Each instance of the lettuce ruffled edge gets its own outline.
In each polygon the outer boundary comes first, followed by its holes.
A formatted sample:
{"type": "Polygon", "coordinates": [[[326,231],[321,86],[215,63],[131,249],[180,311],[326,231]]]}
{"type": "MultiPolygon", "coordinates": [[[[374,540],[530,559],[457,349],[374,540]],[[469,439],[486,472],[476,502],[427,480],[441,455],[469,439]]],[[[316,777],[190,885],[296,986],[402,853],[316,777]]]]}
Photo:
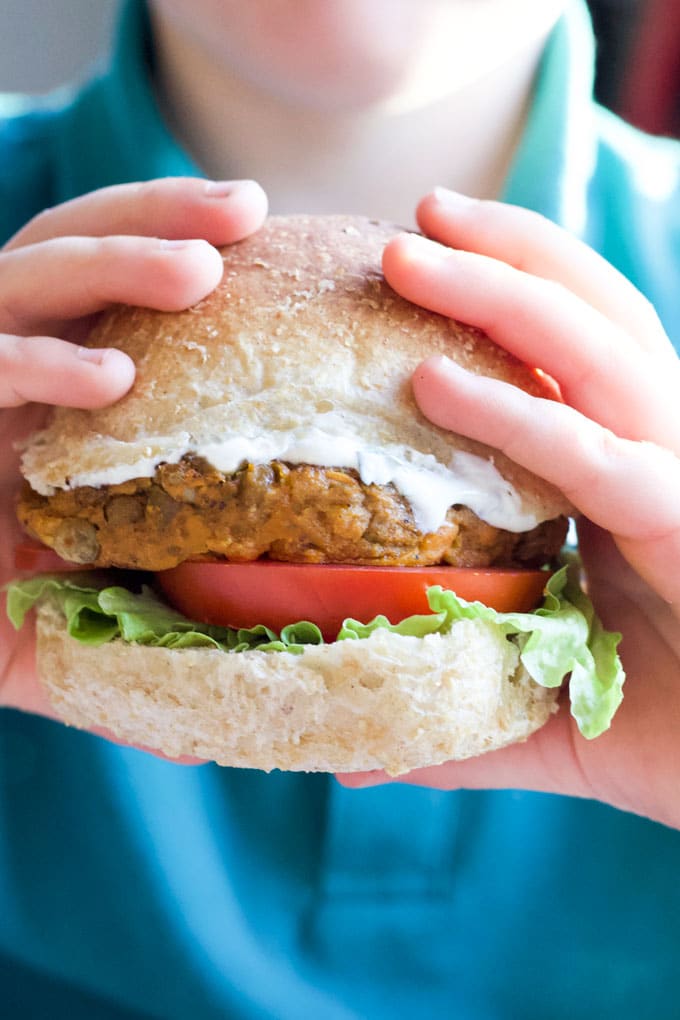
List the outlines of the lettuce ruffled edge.
{"type": "MultiPolygon", "coordinates": [[[[580,586],[578,564],[572,560],[547,579],[542,605],[532,613],[501,613],[478,602],[469,602],[438,585],[427,590],[430,613],[412,616],[394,625],[381,615],[366,623],[347,617],[335,640],[362,640],[379,629],[416,638],[448,633],[459,619],[480,619],[492,624],[518,645],[522,664],[536,684],[550,688],[561,686],[568,676],[571,711],[582,734],[591,740],[606,730],[622,700],[625,675],[617,650],[621,635],[604,630],[591,602],[580,586]]],[[[48,599],[56,602],[65,618],[68,634],[79,642],[97,647],[115,639],[150,646],[176,649],[204,647],[231,653],[253,650],[301,654],[306,646],[325,643],[318,625],[308,620],[290,624],[277,633],[264,625],[239,629],[202,624],[184,617],[162,601],[148,585],[136,593],[118,585],[93,586],[91,574],[42,575],[7,585],[7,615],[17,630],[22,626],[26,616],[36,605],[48,599]]]]}

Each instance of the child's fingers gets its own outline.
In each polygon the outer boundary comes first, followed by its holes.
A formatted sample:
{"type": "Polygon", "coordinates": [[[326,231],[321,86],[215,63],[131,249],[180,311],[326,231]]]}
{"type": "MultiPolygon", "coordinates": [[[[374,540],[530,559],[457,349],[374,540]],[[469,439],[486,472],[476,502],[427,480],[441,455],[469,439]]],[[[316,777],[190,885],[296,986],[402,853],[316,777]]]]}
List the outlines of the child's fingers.
{"type": "Polygon", "coordinates": [[[575,796],[592,797],[594,792],[578,759],[570,730],[574,729],[568,711],[563,708],[549,723],[524,742],[475,757],[414,770],[407,774],[394,778],[379,770],[372,772],[341,774],[336,777],[344,787],[359,789],[390,783],[401,783],[435,789],[521,789],[575,796]]]}
{"type": "Polygon", "coordinates": [[[413,382],[415,396],[425,415],[439,426],[480,441],[505,453],[509,458],[557,486],[582,513],[600,527],[612,533],[632,565],[669,601],[680,599],[680,569],[669,569],[669,563],[680,563],[680,459],[666,449],[650,443],[622,439],[563,403],[535,398],[505,382],[469,373],[444,357],[436,356],[424,362],[415,372],[413,382]]]}
{"type": "MultiPolygon", "coordinates": [[[[53,708],[45,687],[39,682],[36,671],[35,634],[35,620],[30,618],[25,621],[18,639],[18,644],[12,658],[12,667],[0,676],[0,708],[13,708],[62,722],[57,711],[53,708]]],[[[89,732],[122,746],[131,746],[180,765],[196,765],[205,764],[204,760],[188,756],[170,758],[162,752],[154,749],[130,744],[118,738],[108,730],[94,727],[89,732]]],[[[6,612],[0,595],[0,613],[6,612]]]]}
{"type": "Polygon", "coordinates": [[[44,211],[22,228],[7,244],[6,250],[32,245],[52,238],[73,235],[104,236],[110,234],[125,234],[163,237],[173,239],[196,237],[204,239],[215,245],[229,244],[246,236],[261,226],[267,211],[267,198],[261,187],[252,181],[214,182],[196,178],[166,178],[147,182],[112,186],[95,191],[44,211]]]}
{"type": "Polygon", "coordinates": [[[100,238],[82,237],[58,238],[0,254],[0,330],[14,333],[53,332],[55,323],[93,313],[114,302],[137,304],[164,310],[178,310],[199,301],[216,286],[222,276],[223,264],[218,251],[204,240],[166,241],[155,238],[121,236],[100,238]]]}
{"type": "Polygon", "coordinates": [[[422,200],[418,208],[418,223],[425,234],[448,246],[488,256],[526,272],[561,284],[630,334],[645,349],[653,353],[665,352],[674,356],[674,352],[652,305],[620,272],[586,244],[537,213],[503,203],[473,200],[441,187],[422,200]]]}
{"type": "Polygon", "coordinates": [[[646,439],[680,449],[680,425],[671,394],[680,384],[677,358],[653,357],[638,346],[621,328],[559,284],[529,274],[485,256],[453,250],[418,236],[402,234],[387,246],[383,257],[386,279],[406,298],[440,313],[482,328],[492,339],[526,363],[540,367],[556,379],[567,402],[606,427],[627,438],[646,439]]]}
{"type": "Polygon", "coordinates": [[[11,407],[30,402],[36,402],[83,408],[99,407],[114,402],[128,391],[134,379],[135,367],[129,356],[115,349],[90,350],[53,337],[21,337],[0,334],[0,407],[11,407]]]}

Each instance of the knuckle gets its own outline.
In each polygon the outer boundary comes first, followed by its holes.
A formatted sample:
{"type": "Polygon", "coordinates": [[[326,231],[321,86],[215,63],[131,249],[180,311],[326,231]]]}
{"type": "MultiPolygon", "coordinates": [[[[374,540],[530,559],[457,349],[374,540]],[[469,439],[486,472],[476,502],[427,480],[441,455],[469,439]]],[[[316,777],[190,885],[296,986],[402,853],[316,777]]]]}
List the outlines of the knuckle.
{"type": "Polygon", "coordinates": [[[9,253],[1,252],[0,257],[0,331],[14,334],[21,332],[22,326],[21,303],[15,292],[15,287],[13,283],[14,271],[9,253]]]}
{"type": "Polygon", "coordinates": [[[638,301],[640,318],[643,329],[650,337],[668,342],[668,338],[660,317],[656,309],[650,300],[644,295],[638,291],[636,297],[638,301]]]}
{"type": "Polygon", "coordinates": [[[95,239],[83,238],[80,247],[79,255],[90,265],[94,262],[102,262],[109,265],[113,262],[130,256],[132,247],[136,247],[135,243],[122,236],[111,234],[95,239]]]}
{"type": "Polygon", "coordinates": [[[0,335],[0,406],[6,408],[19,406],[26,402],[19,389],[20,382],[26,378],[26,369],[22,362],[22,352],[25,346],[22,338],[9,335],[0,335]]]}
{"type": "Polygon", "coordinates": [[[579,427],[572,428],[569,439],[571,448],[570,459],[573,466],[573,478],[564,490],[566,495],[578,505],[585,498],[590,498],[607,486],[614,484],[617,478],[626,473],[626,465],[629,443],[622,439],[609,429],[591,422],[582,421],[579,427]]]}
{"type": "Polygon", "coordinates": [[[170,211],[174,211],[177,203],[189,203],[195,198],[196,186],[196,179],[183,177],[163,177],[140,183],[136,198],[144,211],[152,216],[150,217],[166,214],[170,211]]]}
{"type": "Polygon", "coordinates": [[[167,179],[157,178],[137,184],[132,195],[135,205],[144,210],[148,215],[152,216],[164,205],[167,200],[169,188],[167,179]]]}
{"type": "Polygon", "coordinates": [[[554,311],[560,308],[566,314],[577,299],[574,293],[565,283],[560,280],[548,277],[537,276],[528,269],[516,264],[516,269],[523,274],[527,282],[527,288],[521,288],[527,297],[531,297],[533,303],[540,302],[545,309],[554,311]]]}
{"type": "Polygon", "coordinates": [[[526,247],[540,240],[543,244],[551,238],[556,238],[560,232],[560,228],[543,214],[536,210],[524,208],[520,206],[500,203],[499,221],[526,247]]]}
{"type": "Polygon", "coordinates": [[[13,235],[6,243],[3,248],[3,252],[8,252],[15,248],[23,247],[32,243],[36,237],[48,236],[51,232],[50,222],[55,218],[55,207],[45,207],[36,214],[13,235]]]}

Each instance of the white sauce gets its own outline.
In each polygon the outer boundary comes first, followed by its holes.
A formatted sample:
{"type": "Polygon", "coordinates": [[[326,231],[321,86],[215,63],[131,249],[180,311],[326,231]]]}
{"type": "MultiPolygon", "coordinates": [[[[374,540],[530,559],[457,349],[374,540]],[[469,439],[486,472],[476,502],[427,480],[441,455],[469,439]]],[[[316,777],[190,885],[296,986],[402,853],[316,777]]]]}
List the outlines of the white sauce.
{"type": "Polygon", "coordinates": [[[433,457],[399,445],[378,448],[364,441],[360,436],[327,430],[312,426],[251,437],[233,436],[225,440],[196,444],[187,433],[179,445],[174,437],[171,448],[167,439],[151,440],[136,461],[119,467],[81,473],[70,478],[68,487],[113,485],[138,477],[151,477],[159,463],[176,463],[187,453],[196,453],[226,475],[234,472],[247,462],[262,464],[276,459],[289,463],[355,469],[365,484],[392,484],[410,503],[417,527],[423,532],[434,532],[444,523],[448,509],[455,504],[465,505],[484,521],[494,526],[517,532],[529,530],[541,522],[537,514],[526,511],[515,488],[503,478],[492,461],[461,451],[455,451],[448,465],[442,464],[433,457]]]}

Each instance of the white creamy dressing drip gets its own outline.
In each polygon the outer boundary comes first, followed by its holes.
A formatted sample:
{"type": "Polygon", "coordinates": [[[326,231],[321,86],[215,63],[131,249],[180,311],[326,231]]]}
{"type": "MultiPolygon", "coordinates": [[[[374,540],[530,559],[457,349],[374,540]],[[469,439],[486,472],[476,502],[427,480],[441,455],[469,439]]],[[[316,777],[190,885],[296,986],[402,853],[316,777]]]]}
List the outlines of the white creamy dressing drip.
{"type": "Polygon", "coordinates": [[[424,533],[436,531],[444,523],[448,509],[455,504],[465,505],[488,524],[515,532],[530,530],[542,519],[525,509],[517,490],[499,473],[492,460],[456,450],[447,466],[434,457],[397,444],[378,448],[354,434],[339,434],[312,425],[251,437],[237,436],[213,442],[193,442],[188,433],[178,442],[174,436],[171,446],[167,439],[149,440],[143,449],[143,455],[133,463],[71,476],[68,487],[113,485],[138,477],[152,477],[159,463],[176,463],[189,452],[200,456],[221,472],[231,475],[247,462],[261,464],[276,460],[297,464],[355,469],[365,484],[393,485],[410,503],[417,527],[424,533]]]}

